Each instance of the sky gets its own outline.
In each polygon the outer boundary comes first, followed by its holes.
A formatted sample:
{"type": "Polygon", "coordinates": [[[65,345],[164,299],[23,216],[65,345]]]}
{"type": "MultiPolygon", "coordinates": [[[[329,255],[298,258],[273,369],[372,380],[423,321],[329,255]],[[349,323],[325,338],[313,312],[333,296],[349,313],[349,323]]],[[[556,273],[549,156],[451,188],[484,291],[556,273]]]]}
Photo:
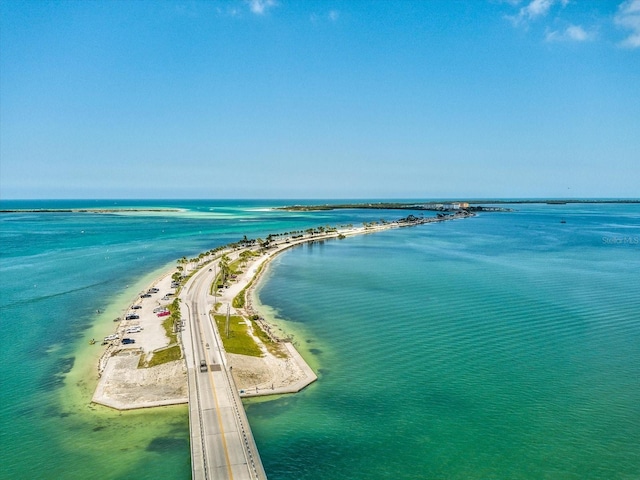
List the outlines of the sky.
{"type": "Polygon", "coordinates": [[[0,4],[0,199],[115,198],[328,198],[353,199],[454,198],[640,198],[640,0],[384,0],[32,1],[4,0],[0,4]]]}

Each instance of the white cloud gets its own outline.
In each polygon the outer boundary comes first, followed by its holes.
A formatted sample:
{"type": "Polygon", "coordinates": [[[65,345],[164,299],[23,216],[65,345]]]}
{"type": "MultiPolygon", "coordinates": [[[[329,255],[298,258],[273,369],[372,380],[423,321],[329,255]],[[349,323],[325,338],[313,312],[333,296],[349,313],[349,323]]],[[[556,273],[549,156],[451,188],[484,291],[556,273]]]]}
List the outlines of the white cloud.
{"type": "Polygon", "coordinates": [[[617,14],[615,16],[614,20],[616,24],[624,28],[631,30],[631,34],[626,39],[620,43],[621,46],[631,48],[636,48],[640,47],[640,0],[627,0],[619,5],[617,14]]]}
{"type": "Polygon", "coordinates": [[[547,31],[545,37],[548,42],[558,41],[571,41],[582,42],[591,40],[595,37],[595,33],[586,31],[582,26],[576,25],[569,25],[565,30],[561,31],[556,30],[554,31],[547,31]]]}
{"type": "MultiPolygon", "coordinates": [[[[507,18],[513,22],[515,26],[525,24],[529,21],[536,20],[537,18],[546,16],[554,5],[560,3],[564,8],[569,2],[569,0],[532,0],[527,4],[520,8],[517,15],[507,16],[507,18]]],[[[508,2],[515,7],[519,2],[508,2]]]]}
{"type": "Polygon", "coordinates": [[[581,26],[572,25],[567,28],[565,32],[568,38],[572,40],[579,41],[584,41],[589,40],[590,34],[585,31],[581,26]]]}
{"type": "Polygon", "coordinates": [[[640,0],[617,0],[617,10],[613,18],[609,16],[592,19],[592,25],[585,27],[572,23],[568,17],[580,12],[579,8],[564,8],[571,4],[575,7],[579,6],[577,0],[490,0],[497,3],[508,4],[512,10],[513,15],[505,15],[506,19],[512,22],[514,26],[529,29],[534,23],[546,25],[544,37],[547,42],[585,42],[595,40],[601,31],[600,27],[612,21],[618,27],[627,31],[626,38],[617,44],[622,47],[634,49],[640,48],[640,0]],[[545,16],[550,18],[545,20],[545,16]]]}
{"type": "Polygon", "coordinates": [[[553,4],[555,0],[532,0],[528,5],[524,7],[520,10],[520,14],[529,18],[529,19],[533,19],[537,17],[546,15],[553,4]]]}
{"type": "Polygon", "coordinates": [[[263,14],[269,9],[277,5],[277,2],[274,0],[246,0],[252,13],[259,15],[263,14]]]}

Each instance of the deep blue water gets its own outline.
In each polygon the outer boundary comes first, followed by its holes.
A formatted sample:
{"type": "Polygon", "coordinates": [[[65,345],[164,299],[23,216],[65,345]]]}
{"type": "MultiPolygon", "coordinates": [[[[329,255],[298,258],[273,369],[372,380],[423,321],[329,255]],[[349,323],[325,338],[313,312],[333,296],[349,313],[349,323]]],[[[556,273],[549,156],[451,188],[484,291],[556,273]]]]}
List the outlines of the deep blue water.
{"type": "MultiPolygon", "coordinates": [[[[269,479],[381,478],[640,478],[640,205],[517,205],[514,213],[486,213],[472,219],[384,232],[296,248],[275,259],[259,293],[262,302],[276,310],[276,321],[294,333],[299,348],[319,371],[319,381],[298,395],[248,404],[248,413],[269,479]]],[[[127,214],[17,213],[0,215],[0,309],[3,334],[0,382],[3,459],[0,478],[190,478],[187,408],[179,407],[122,414],[88,404],[94,380],[86,379],[99,346],[87,346],[87,339],[108,326],[137,292],[141,281],[183,256],[191,256],[238,239],[318,226],[397,219],[403,212],[355,210],[297,213],[269,210],[273,207],[302,201],[108,201],[0,202],[0,208],[175,208],[181,211],[127,214]]]]}

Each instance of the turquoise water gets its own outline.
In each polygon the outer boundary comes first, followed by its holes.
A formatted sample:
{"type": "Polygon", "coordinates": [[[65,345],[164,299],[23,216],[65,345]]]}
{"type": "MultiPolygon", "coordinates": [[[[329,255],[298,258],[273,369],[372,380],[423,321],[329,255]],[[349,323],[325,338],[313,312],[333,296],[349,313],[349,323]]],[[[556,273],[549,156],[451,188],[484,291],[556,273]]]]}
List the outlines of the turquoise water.
{"type": "Polygon", "coordinates": [[[266,468],[272,479],[362,478],[371,479],[424,478],[450,479],[559,478],[592,479],[640,478],[640,246],[636,243],[640,230],[638,207],[568,206],[519,206],[520,213],[483,215],[475,219],[389,232],[300,248],[274,261],[270,278],[259,294],[263,302],[276,308],[279,316],[303,330],[298,343],[311,351],[321,368],[319,382],[297,397],[249,406],[248,410],[266,468]],[[607,243],[609,238],[630,238],[628,243],[607,243]]]}
{"type": "MultiPolygon", "coordinates": [[[[259,293],[261,301],[275,309],[277,321],[294,334],[299,347],[319,371],[319,381],[298,395],[248,404],[249,416],[269,479],[384,478],[640,478],[640,244],[640,205],[517,205],[518,212],[486,214],[471,219],[386,232],[300,247],[276,258],[259,293]]],[[[3,457],[0,478],[190,478],[187,410],[179,407],[123,414],[89,404],[99,346],[88,346],[88,340],[114,327],[111,321],[144,286],[175,260],[242,238],[316,226],[399,218],[401,212],[359,211],[293,213],[270,211],[269,206],[301,202],[228,202],[1,202],[0,208],[66,208],[173,207],[182,211],[110,215],[58,213],[0,214],[0,299],[2,330],[0,411],[3,457]]]]}

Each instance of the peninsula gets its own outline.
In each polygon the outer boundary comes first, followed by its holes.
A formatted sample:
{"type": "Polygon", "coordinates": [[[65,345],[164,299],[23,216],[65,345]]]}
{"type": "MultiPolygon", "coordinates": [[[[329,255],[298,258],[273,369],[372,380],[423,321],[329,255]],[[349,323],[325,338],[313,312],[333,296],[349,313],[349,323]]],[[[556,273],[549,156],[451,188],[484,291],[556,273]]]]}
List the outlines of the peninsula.
{"type": "Polygon", "coordinates": [[[475,215],[465,209],[455,213],[426,217],[408,216],[392,222],[369,222],[360,227],[331,228],[325,227],[268,236],[266,240],[247,239],[204,253],[193,259],[180,259],[176,268],[159,278],[130,304],[125,314],[116,320],[115,332],[100,342],[106,347],[98,366],[99,381],[92,402],[123,410],[183,403],[188,403],[187,373],[182,335],[185,326],[179,298],[184,300],[181,290],[194,274],[204,269],[209,269],[210,280],[206,282],[209,315],[216,321],[218,332],[226,331],[221,348],[222,364],[227,366],[241,397],[298,392],[318,378],[299,354],[286,334],[270,323],[253,307],[253,289],[259,276],[275,255],[300,244],[371,233],[392,228],[406,227],[471,217],[475,215]]]}

